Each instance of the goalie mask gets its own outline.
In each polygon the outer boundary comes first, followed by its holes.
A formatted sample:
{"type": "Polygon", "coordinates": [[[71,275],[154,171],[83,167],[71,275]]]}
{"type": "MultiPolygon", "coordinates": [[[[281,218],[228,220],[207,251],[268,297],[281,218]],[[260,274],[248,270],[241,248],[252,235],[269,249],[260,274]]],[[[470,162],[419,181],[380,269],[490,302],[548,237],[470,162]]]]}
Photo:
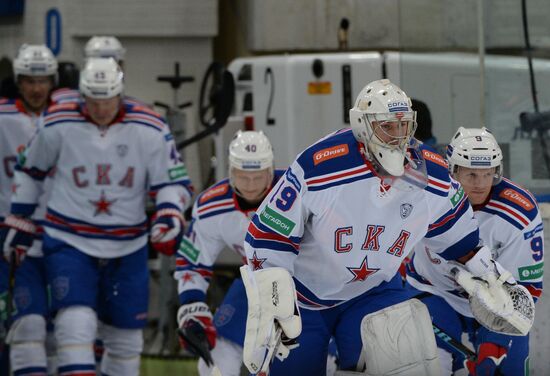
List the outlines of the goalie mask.
{"type": "Polygon", "coordinates": [[[123,83],[123,74],[119,66],[113,58],[90,58],[86,63],[85,67],[80,74],[80,78],[79,87],[81,94],[87,97],[95,99],[109,99],[122,94],[124,86],[123,83]]]}
{"type": "Polygon", "coordinates": [[[367,158],[376,162],[388,173],[393,176],[401,176],[404,172],[404,165],[408,146],[416,128],[416,112],[412,111],[410,98],[398,87],[385,78],[370,83],[363,88],[357,98],[354,106],[350,111],[350,122],[355,138],[364,144],[367,158]]]}
{"type": "Polygon", "coordinates": [[[449,165],[449,171],[453,176],[457,173],[459,166],[475,169],[482,169],[495,168],[495,172],[493,180],[493,185],[498,184],[502,178],[502,152],[496,140],[490,131],[486,127],[478,128],[468,128],[460,127],[455,134],[447,148],[446,154],[449,165]]]}
{"type": "Polygon", "coordinates": [[[87,43],[85,47],[85,54],[86,58],[97,57],[103,57],[105,58],[110,57],[114,58],[118,62],[124,59],[124,56],[126,51],[120,42],[116,37],[112,36],[93,36],[87,43]]]}
{"type": "Polygon", "coordinates": [[[57,79],[57,75],[58,63],[50,49],[44,45],[35,45],[23,44],[20,48],[16,57],[13,62],[13,70],[16,80],[19,75],[32,76],[53,76],[55,82],[57,79]]]}
{"type": "Polygon", "coordinates": [[[269,189],[273,178],[273,160],[274,158],[270,141],[261,131],[247,131],[243,132],[239,130],[235,135],[229,146],[229,171],[230,183],[236,194],[248,200],[256,199],[244,192],[245,189],[249,191],[251,195],[262,198],[269,189]],[[257,172],[264,172],[266,176],[262,178],[261,186],[256,185],[246,187],[239,183],[241,177],[245,178],[249,178],[255,175],[263,176],[257,172]],[[253,191],[258,192],[253,195],[253,191]]]}

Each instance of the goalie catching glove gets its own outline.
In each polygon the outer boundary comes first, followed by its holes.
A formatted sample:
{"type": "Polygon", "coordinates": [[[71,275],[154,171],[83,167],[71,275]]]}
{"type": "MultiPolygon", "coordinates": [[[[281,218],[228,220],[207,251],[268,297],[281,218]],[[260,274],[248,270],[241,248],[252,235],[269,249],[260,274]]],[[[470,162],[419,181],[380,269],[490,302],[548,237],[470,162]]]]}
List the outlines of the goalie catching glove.
{"type": "Polygon", "coordinates": [[[36,231],[36,225],[29,219],[13,215],[8,215],[0,226],[0,242],[5,260],[9,262],[12,258],[12,253],[15,258],[16,265],[20,265],[24,258],[27,251],[32,245],[36,231]]]}
{"type": "Polygon", "coordinates": [[[210,367],[213,363],[210,351],[215,347],[216,339],[216,330],[212,322],[212,315],[207,305],[203,302],[192,302],[194,303],[185,304],[180,307],[177,314],[177,319],[179,327],[178,332],[181,346],[195,355],[200,356],[206,363],[210,367]]]}
{"type": "Polygon", "coordinates": [[[535,310],[533,298],[526,288],[516,283],[514,278],[496,262],[492,260],[490,250],[484,245],[474,257],[465,264],[468,270],[458,266],[452,267],[451,272],[456,282],[469,294],[470,308],[476,320],[485,327],[495,332],[510,335],[527,335],[533,324],[535,310]]]}
{"type": "Polygon", "coordinates": [[[156,251],[170,256],[174,254],[179,246],[183,236],[184,226],[184,218],[181,211],[176,206],[165,204],[158,208],[152,219],[153,222],[151,230],[151,235],[150,239],[153,247],[156,251]]]}
{"type": "Polygon", "coordinates": [[[298,346],[295,340],[301,332],[301,320],[297,304],[297,298],[293,280],[288,271],[279,267],[274,267],[256,271],[253,271],[245,264],[240,269],[248,301],[248,312],[243,352],[243,362],[252,374],[268,374],[270,365],[275,356],[282,361],[288,356],[290,350],[298,346]]]}

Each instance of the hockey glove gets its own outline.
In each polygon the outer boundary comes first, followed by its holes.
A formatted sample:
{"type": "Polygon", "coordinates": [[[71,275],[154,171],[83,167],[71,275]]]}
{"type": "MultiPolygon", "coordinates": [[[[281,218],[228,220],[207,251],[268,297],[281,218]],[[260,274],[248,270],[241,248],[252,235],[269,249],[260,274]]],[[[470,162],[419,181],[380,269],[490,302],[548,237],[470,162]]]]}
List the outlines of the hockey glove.
{"type": "Polygon", "coordinates": [[[213,362],[209,351],[215,347],[216,339],[216,330],[212,321],[212,315],[207,305],[203,302],[192,302],[194,303],[185,304],[180,307],[177,314],[177,319],[179,328],[178,332],[181,346],[192,353],[203,358],[207,365],[212,366],[213,362]]]}
{"type": "Polygon", "coordinates": [[[36,231],[36,225],[29,219],[12,215],[8,215],[5,219],[4,223],[0,225],[0,244],[1,244],[4,257],[9,263],[13,256],[15,259],[16,265],[20,265],[24,258],[28,249],[30,248],[33,242],[36,231]]]}
{"type": "Polygon", "coordinates": [[[480,344],[476,361],[468,360],[465,361],[465,366],[468,370],[470,375],[475,376],[490,376],[495,375],[496,370],[507,354],[507,349],[498,345],[493,343],[486,342],[480,344]]]}
{"type": "Polygon", "coordinates": [[[158,252],[168,255],[173,255],[176,251],[182,239],[184,230],[184,218],[182,212],[175,207],[166,207],[158,210],[153,217],[153,222],[151,232],[151,242],[154,249],[158,252]]]}

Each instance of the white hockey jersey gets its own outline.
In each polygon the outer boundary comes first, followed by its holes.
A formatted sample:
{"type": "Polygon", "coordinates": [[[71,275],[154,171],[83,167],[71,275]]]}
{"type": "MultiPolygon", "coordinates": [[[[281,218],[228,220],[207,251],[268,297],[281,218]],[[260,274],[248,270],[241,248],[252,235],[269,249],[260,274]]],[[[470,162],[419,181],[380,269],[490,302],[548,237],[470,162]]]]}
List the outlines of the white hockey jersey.
{"type": "MultiPolygon", "coordinates": [[[[18,185],[14,183],[14,176],[18,155],[20,155],[41,125],[42,116],[30,113],[26,111],[23,104],[20,99],[14,100],[0,99],[0,154],[2,158],[2,170],[0,174],[0,219],[2,222],[6,215],[10,213],[10,201],[12,193],[18,189],[18,185]]],[[[37,225],[37,236],[31,247],[27,250],[27,254],[31,256],[42,256],[42,249],[41,236],[43,229],[43,221],[45,214],[45,205],[51,183],[51,179],[47,177],[42,188],[44,194],[41,195],[38,208],[34,212],[32,217],[37,225]]]]}
{"type": "MultiPolygon", "coordinates": [[[[176,259],[176,270],[173,277],[178,281],[178,292],[180,296],[180,303],[193,300],[204,300],[213,272],[213,266],[221,251],[227,247],[243,258],[243,263],[246,263],[246,256],[243,246],[244,241],[251,218],[257,208],[244,209],[240,207],[239,202],[233,189],[229,183],[229,179],[224,179],[210,187],[198,196],[193,207],[192,220],[182,241],[176,259]]],[[[279,180],[284,171],[275,170],[272,186],[279,180]]]]}
{"type": "Polygon", "coordinates": [[[156,197],[156,205],[170,204],[184,210],[191,200],[192,190],[188,176],[167,125],[157,113],[142,107],[124,106],[112,124],[102,130],[88,119],[84,108],[74,102],[51,107],[44,118],[44,125],[31,142],[15,175],[15,180],[18,187],[12,198],[12,213],[28,216],[36,206],[41,181],[55,166],[55,176],[50,199],[48,200],[45,227],[46,233],[71,245],[89,255],[102,258],[120,257],[133,252],[145,245],[147,240],[147,227],[145,211],[145,197],[148,192],[156,197]]]}
{"type": "Polygon", "coordinates": [[[415,158],[424,159],[427,172],[427,185],[421,188],[397,189],[397,181],[392,188],[382,183],[373,167],[364,157],[362,145],[354,138],[351,129],[347,128],[325,137],[301,153],[263,202],[251,222],[245,242],[245,248],[249,264],[255,269],[279,266],[289,270],[295,280],[299,303],[303,308],[322,309],[336,305],[363,294],[395,276],[402,261],[416,244],[422,241],[441,251],[441,255],[449,260],[461,257],[477,246],[479,240],[477,223],[473,218],[472,211],[460,185],[449,177],[445,160],[422,144],[417,151],[411,150],[415,158]]]}
{"type": "MultiPolygon", "coordinates": [[[[503,180],[492,188],[488,203],[474,206],[474,215],[479,220],[480,237],[485,245],[491,249],[493,258],[501,264],[506,270],[510,271],[516,280],[528,289],[536,301],[542,295],[543,269],[543,225],[536,201],[529,191],[524,189],[507,179],[503,180]]],[[[465,316],[472,317],[468,300],[450,276],[450,267],[446,261],[426,250],[426,245],[419,245],[415,250],[413,258],[407,265],[407,279],[411,285],[419,289],[441,296],[458,312],[465,316]]]]}

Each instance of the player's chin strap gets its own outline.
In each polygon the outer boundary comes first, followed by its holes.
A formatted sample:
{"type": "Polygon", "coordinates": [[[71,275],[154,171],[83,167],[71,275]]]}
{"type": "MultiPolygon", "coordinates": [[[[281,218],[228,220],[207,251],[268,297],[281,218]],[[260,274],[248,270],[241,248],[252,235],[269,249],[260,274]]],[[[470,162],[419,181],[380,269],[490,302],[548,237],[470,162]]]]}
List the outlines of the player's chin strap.
{"type": "Polygon", "coordinates": [[[463,287],[469,295],[469,302],[472,313],[478,322],[489,329],[502,334],[521,336],[527,335],[533,324],[534,320],[535,308],[533,298],[526,288],[516,283],[515,279],[497,262],[491,259],[489,248],[483,246],[473,258],[466,263],[466,268],[457,264],[451,269],[451,273],[458,284],[463,287]]]}
{"type": "Polygon", "coordinates": [[[243,362],[252,374],[268,375],[271,362],[276,357],[282,361],[288,356],[291,349],[297,347],[296,343],[288,344],[283,342],[283,338],[294,339],[298,337],[301,332],[301,320],[297,306],[296,292],[292,278],[284,268],[275,267],[257,271],[253,271],[245,264],[240,269],[248,300],[248,312],[243,352],[243,362]]]}

